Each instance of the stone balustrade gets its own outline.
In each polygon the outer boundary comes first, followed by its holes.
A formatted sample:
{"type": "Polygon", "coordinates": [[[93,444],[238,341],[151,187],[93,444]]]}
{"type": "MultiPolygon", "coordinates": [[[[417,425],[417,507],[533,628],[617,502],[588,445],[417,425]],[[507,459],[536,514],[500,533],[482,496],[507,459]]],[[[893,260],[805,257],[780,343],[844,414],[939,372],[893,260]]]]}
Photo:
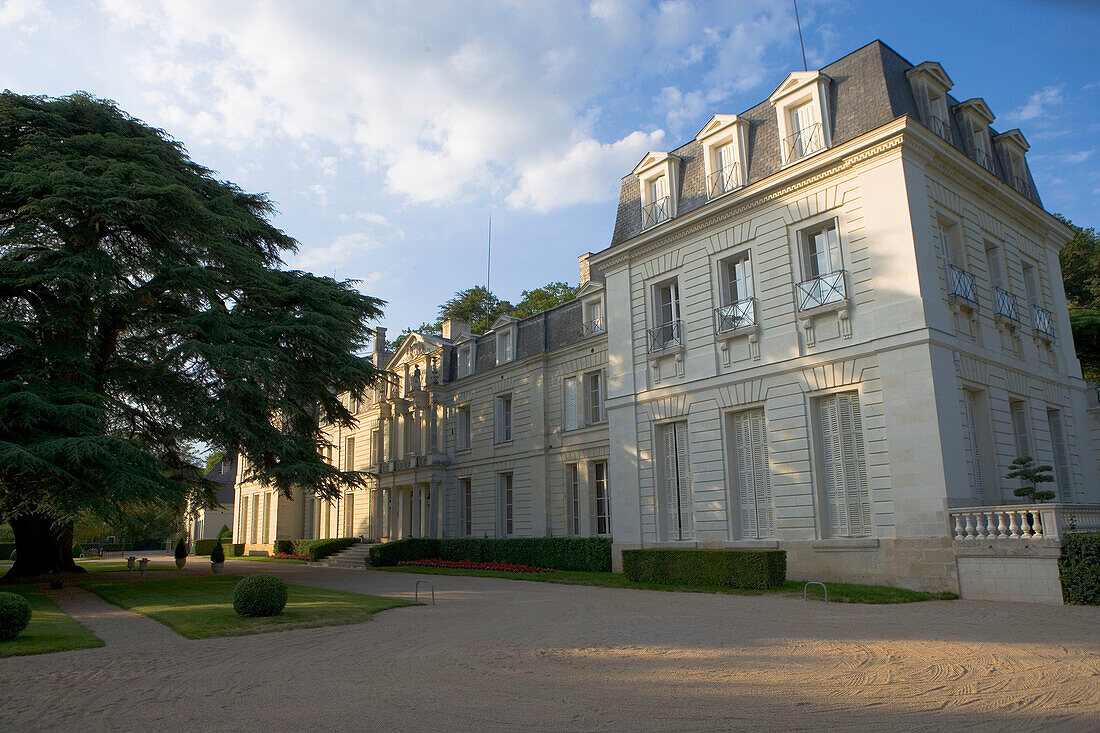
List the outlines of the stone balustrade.
{"type": "Polygon", "coordinates": [[[951,529],[955,540],[974,540],[1005,539],[1009,540],[1058,539],[1067,531],[1091,531],[1100,530],[1100,505],[1090,504],[1035,504],[991,506],[953,509],[949,511],[951,529]]]}

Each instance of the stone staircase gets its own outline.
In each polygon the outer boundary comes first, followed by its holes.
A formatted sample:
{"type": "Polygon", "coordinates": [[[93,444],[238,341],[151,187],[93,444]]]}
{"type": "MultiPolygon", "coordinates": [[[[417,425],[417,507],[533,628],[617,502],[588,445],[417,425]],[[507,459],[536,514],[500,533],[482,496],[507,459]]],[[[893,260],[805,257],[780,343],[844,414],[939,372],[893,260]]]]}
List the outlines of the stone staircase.
{"type": "Polygon", "coordinates": [[[364,561],[368,554],[369,550],[375,543],[365,543],[361,542],[350,546],[344,550],[318,561],[309,563],[310,566],[342,568],[351,569],[365,569],[366,565],[364,561]]]}

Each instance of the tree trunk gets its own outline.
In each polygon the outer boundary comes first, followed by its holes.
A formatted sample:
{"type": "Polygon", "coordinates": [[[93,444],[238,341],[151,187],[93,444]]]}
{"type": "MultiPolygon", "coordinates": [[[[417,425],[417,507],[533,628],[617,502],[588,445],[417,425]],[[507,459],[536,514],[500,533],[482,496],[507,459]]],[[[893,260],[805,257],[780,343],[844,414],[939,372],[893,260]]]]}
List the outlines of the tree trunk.
{"type": "Polygon", "coordinates": [[[40,515],[32,515],[10,519],[16,546],[16,559],[13,566],[0,582],[10,583],[23,578],[61,572],[82,573],[87,571],[75,563],[72,557],[73,535],[73,524],[69,523],[59,530],[51,517],[40,515]]]}

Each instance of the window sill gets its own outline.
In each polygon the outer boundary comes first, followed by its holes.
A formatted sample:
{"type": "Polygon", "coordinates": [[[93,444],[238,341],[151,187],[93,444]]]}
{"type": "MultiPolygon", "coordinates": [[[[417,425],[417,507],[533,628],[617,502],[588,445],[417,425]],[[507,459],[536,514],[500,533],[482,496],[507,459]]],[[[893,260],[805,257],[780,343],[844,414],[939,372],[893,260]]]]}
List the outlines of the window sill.
{"type": "Polygon", "coordinates": [[[879,548],[880,544],[879,540],[874,538],[831,538],[811,541],[811,548],[818,551],[851,551],[874,550],[879,548]]]}
{"type": "Polygon", "coordinates": [[[839,311],[847,311],[851,306],[851,302],[849,298],[845,298],[834,302],[808,308],[798,311],[799,318],[812,318],[816,316],[839,311]]]}
{"type": "Polygon", "coordinates": [[[779,545],[778,540],[772,539],[743,539],[745,540],[726,541],[722,543],[723,549],[744,549],[767,550],[778,549],[779,545]]]}
{"type": "Polygon", "coordinates": [[[671,344],[659,349],[651,350],[648,353],[648,357],[653,358],[682,354],[685,350],[684,344],[671,344]]]}
{"type": "Polygon", "coordinates": [[[759,333],[761,327],[757,324],[752,324],[744,327],[729,330],[716,332],[716,338],[722,340],[732,340],[744,336],[748,336],[759,333]]]}
{"type": "Polygon", "coordinates": [[[512,440],[505,440],[503,441],[498,441],[494,442],[494,447],[510,447],[514,444],[512,440]]]}

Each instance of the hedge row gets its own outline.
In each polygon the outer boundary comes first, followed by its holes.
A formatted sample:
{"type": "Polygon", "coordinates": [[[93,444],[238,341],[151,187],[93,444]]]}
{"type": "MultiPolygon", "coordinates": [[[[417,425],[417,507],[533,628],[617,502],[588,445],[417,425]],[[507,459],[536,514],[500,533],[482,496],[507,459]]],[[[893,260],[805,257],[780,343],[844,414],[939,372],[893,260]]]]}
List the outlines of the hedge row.
{"type": "Polygon", "coordinates": [[[356,536],[347,538],[319,539],[276,539],[273,543],[274,554],[295,554],[309,557],[311,561],[316,561],[341,551],[361,541],[356,536]]]}
{"type": "Polygon", "coordinates": [[[607,538],[578,538],[557,537],[553,538],[514,538],[492,539],[477,538],[435,539],[415,538],[377,545],[370,549],[370,563],[375,566],[391,566],[403,561],[423,559],[466,560],[477,562],[503,562],[561,570],[610,572],[611,568],[611,540],[607,538]]]}
{"type": "Polygon", "coordinates": [[[623,573],[627,578],[639,582],[684,585],[715,585],[751,589],[766,589],[778,586],[786,579],[786,560],[784,551],[776,550],[763,551],[721,550],[652,550],[623,550],[623,573]]]}
{"type": "MultiPolygon", "coordinates": [[[[215,545],[219,543],[217,539],[201,539],[194,542],[193,554],[198,555],[210,555],[215,545]]],[[[235,544],[223,541],[221,544],[226,557],[239,557],[244,555],[244,543],[239,543],[235,544]]]]}
{"type": "Polygon", "coordinates": [[[1100,533],[1068,533],[1063,537],[1062,548],[1062,556],[1059,560],[1059,564],[1064,602],[1072,604],[1100,605],[1100,533]]]}

